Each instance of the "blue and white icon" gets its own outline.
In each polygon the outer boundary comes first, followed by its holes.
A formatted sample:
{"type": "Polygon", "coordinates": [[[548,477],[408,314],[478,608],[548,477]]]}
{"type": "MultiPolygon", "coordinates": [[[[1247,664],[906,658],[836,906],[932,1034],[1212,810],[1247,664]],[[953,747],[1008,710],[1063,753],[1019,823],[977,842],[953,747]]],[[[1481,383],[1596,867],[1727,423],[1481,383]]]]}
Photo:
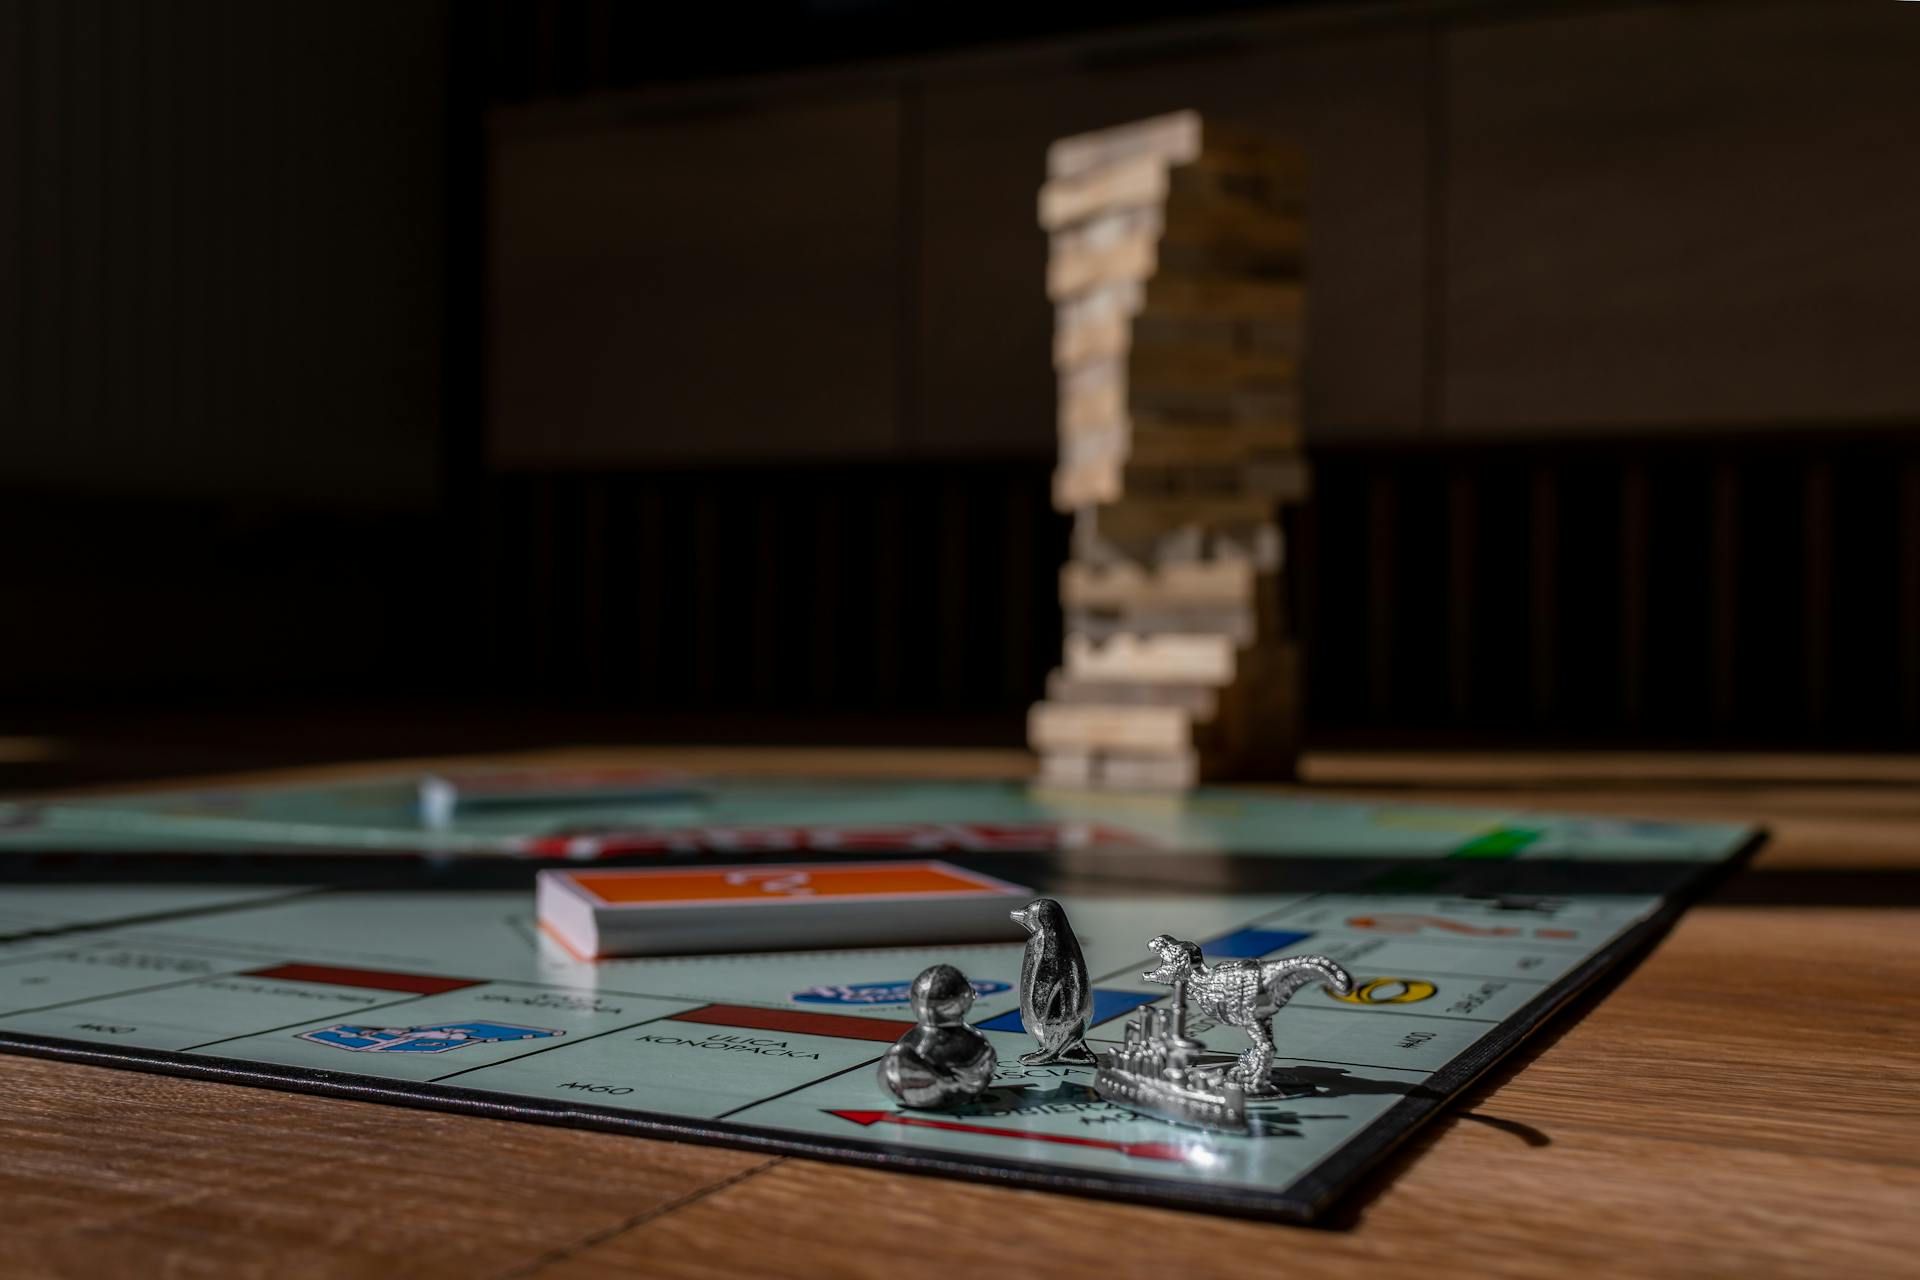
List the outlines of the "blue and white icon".
{"type": "Polygon", "coordinates": [[[472,1045],[500,1043],[562,1036],[565,1031],[488,1022],[467,1022],[404,1027],[377,1027],[358,1024],[341,1024],[298,1034],[297,1038],[337,1048],[355,1051],[401,1053],[441,1053],[472,1045]]]}

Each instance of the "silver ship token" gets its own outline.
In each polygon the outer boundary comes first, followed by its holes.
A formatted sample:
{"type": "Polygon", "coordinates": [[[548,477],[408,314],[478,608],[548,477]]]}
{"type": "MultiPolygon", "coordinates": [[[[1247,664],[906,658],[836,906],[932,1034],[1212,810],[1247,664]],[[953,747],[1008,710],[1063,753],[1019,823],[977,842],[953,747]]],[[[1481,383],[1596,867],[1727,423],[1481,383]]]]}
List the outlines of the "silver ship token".
{"type": "Polygon", "coordinates": [[[1245,1092],[1232,1082],[1217,1082],[1196,1064],[1205,1047],[1186,1035],[1186,983],[1176,980],[1169,1007],[1148,1006],[1137,1011],[1126,1024],[1121,1047],[1100,1052],[1093,1088],[1101,1098],[1132,1110],[1184,1125],[1220,1132],[1250,1134],[1245,1092]]]}

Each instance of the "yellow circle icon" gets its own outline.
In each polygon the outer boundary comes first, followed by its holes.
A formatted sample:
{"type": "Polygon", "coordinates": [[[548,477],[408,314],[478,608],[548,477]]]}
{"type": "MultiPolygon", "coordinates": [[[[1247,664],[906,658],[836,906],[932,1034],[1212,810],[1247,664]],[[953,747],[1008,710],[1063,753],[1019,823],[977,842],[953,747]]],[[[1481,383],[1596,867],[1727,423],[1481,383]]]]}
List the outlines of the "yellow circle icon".
{"type": "Polygon", "coordinates": [[[1368,981],[1347,995],[1330,994],[1336,999],[1355,1004],[1397,1004],[1418,1002],[1434,996],[1437,991],[1436,985],[1424,980],[1393,977],[1379,977],[1368,981]]]}

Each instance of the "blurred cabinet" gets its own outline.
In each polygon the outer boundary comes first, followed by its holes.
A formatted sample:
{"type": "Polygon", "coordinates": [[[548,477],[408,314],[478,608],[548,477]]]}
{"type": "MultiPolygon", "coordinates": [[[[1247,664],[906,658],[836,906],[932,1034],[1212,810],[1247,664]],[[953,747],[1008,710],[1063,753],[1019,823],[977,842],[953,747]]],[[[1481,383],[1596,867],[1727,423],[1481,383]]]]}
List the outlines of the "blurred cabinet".
{"type": "Polygon", "coordinates": [[[897,98],[889,95],[654,117],[630,124],[606,118],[584,125],[537,110],[498,126],[491,152],[488,263],[489,454],[496,465],[541,467],[694,458],[711,460],[885,455],[896,446],[901,338],[900,124],[897,98]]]}
{"type": "Polygon", "coordinates": [[[1920,310],[1920,6],[1905,4],[1764,3],[1647,6],[1455,28],[1446,36],[1445,421],[1450,431],[1596,431],[1725,425],[1858,423],[1920,416],[1914,349],[1920,310]]]}

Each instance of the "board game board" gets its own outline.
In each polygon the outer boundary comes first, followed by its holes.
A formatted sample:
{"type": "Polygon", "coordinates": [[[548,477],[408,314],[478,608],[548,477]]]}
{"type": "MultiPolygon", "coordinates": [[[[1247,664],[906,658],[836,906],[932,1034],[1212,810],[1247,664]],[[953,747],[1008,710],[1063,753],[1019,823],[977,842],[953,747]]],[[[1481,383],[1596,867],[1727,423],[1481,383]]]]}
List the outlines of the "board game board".
{"type": "MultiPolygon", "coordinates": [[[[881,1164],[895,1168],[1306,1220],[1568,999],[1654,938],[1708,878],[1758,842],[1752,829],[1353,804],[1204,792],[1183,807],[1033,797],[1018,788],[727,784],[705,810],[656,827],[660,856],[817,857],[824,847],[878,857],[900,850],[939,855],[1061,899],[1082,942],[1095,987],[1093,1045],[1111,1044],[1128,1013],[1169,993],[1145,980],[1148,938],[1163,931],[1201,943],[1210,959],[1316,952],[1347,966],[1360,986],[1351,997],[1304,991],[1275,1020],[1281,1063],[1297,1096],[1256,1104],[1253,1136],[1215,1135],[1140,1116],[1091,1093],[1089,1067],[1023,1067],[1017,991],[1024,936],[1010,920],[1006,942],[580,962],[538,932],[528,889],[0,884],[0,1000],[0,1049],[284,1088],[881,1164]],[[956,1113],[900,1109],[874,1080],[875,1062],[908,1025],[907,984],[933,961],[956,963],[977,985],[973,1020],[994,1042],[1002,1066],[988,1095],[956,1113]]],[[[1194,1023],[1210,1050],[1239,1051],[1241,1032],[1194,1023]]]]}

